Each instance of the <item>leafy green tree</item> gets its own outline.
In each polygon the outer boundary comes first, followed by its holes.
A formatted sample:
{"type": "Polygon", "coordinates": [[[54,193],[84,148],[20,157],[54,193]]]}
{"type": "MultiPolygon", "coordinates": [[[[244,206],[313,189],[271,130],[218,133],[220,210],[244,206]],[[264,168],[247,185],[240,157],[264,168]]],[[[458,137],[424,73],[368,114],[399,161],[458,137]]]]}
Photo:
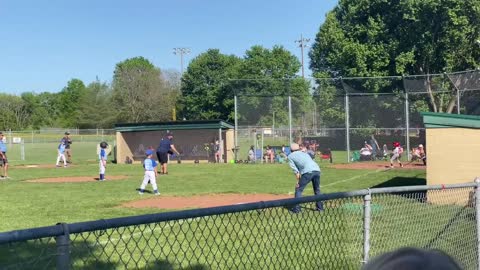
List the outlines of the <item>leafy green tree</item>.
{"type": "MultiPolygon", "coordinates": [[[[474,68],[479,64],[480,52],[475,42],[480,36],[480,2],[476,0],[441,0],[405,1],[365,0],[340,0],[336,8],[327,14],[325,22],[320,28],[310,53],[311,62],[310,66],[315,76],[321,77],[327,74],[332,77],[385,76],[409,74],[433,74],[474,68]]],[[[435,93],[435,85],[440,85],[448,90],[452,88],[444,78],[425,76],[425,91],[429,92],[428,103],[431,110],[452,112],[454,106],[455,96],[435,93]]],[[[374,92],[390,91],[382,86],[380,85],[368,89],[374,92]]]]}
{"type": "Polygon", "coordinates": [[[187,119],[215,119],[232,120],[234,105],[233,98],[234,94],[229,79],[237,77],[237,70],[241,61],[237,56],[223,54],[217,49],[210,49],[192,60],[182,78],[180,105],[182,116],[187,119]]]}
{"type": "Polygon", "coordinates": [[[98,79],[90,84],[86,87],[86,94],[82,98],[80,102],[80,108],[79,108],[81,117],[78,124],[80,128],[112,128],[116,120],[116,114],[113,107],[112,95],[112,91],[109,85],[106,83],[100,82],[98,79]]]}
{"type": "Polygon", "coordinates": [[[42,97],[45,95],[41,95],[30,92],[26,92],[21,94],[21,98],[24,102],[26,107],[27,112],[29,116],[28,122],[23,128],[31,127],[33,129],[38,129],[44,126],[50,126],[57,114],[50,114],[42,103],[42,97]]]}
{"type": "Polygon", "coordinates": [[[16,130],[20,130],[24,128],[28,123],[29,113],[27,108],[27,104],[22,100],[22,98],[14,95],[4,94],[0,94],[0,130],[5,130],[9,129],[16,130]]]}
{"type": "Polygon", "coordinates": [[[82,100],[86,94],[86,88],[84,84],[81,80],[77,79],[73,79],[68,82],[66,87],[58,94],[59,100],[59,107],[60,111],[59,114],[59,118],[60,122],[63,127],[76,127],[81,117],[80,108],[82,100]]]}
{"type": "Polygon", "coordinates": [[[172,112],[175,107],[175,102],[170,94],[170,89],[166,86],[165,82],[162,78],[160,69],[156,68],[151,62],[142,57],[135,57],[124,61],[117,64],[114,72],[113,85],[113,99],[115,107],[118,113],[117,117],[118,121],[131,122],[137,123],[147,121],[172,120],[172,112]]]}
{"type": "MultiPolygon", "coordinates": [[[[246,51],[245,55],[240,67],[239,76],[239,80],[234,80],[234,86],[239,96],[239,102],[250,108],[247,110],[242,110],[239,117],[240,121],[257,125],[271,125],[274,116],[277,125],[288,125],[288,96],[292,96],[293,118],[295,119],[301,119],[304,115],[311,107],[311,96],[309,92],[309,82],[300,78],[296,74],[301,66],[300,62],[292,53],[280,46],[274,46],[271,50],[260,46],[254,46],[246,51]]],[[[299,120],[295,124],[300,124],[299,120]]]]}

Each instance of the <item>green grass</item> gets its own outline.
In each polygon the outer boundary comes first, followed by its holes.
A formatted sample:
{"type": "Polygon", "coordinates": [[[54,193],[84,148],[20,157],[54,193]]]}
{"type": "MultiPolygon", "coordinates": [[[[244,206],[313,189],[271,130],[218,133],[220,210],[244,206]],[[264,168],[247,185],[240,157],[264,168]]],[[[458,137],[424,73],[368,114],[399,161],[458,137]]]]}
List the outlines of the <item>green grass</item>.
{"type": "MultiPolygon", "coordinates": [[[[362,211],[352,210],[352,205],[361,207],[361,197],[328,201],[325,212],[321,213],[306,210],[298,215],[292,215],[287,209],[277,208],[193,219],[135,226],[71,235],[73,268],[92,269],[120,269],[126,268],[162,269],[358,269],[362,250],[362,211]]],[[[74,149],[74,167],[57,169],[35,168],[26,169],[13,166],[9,173],[12,179],[0,181],[1,202],[0,207],[0,231],[52,225],[61,222],[71,223],[76,222],[161,212],[159,209],[137,209],[118,207],[123,203],[140,199],[136,190],[141,182],[143,171],[140,165],[108,164],[107,175],[126,175],[128,179],[101,182],[67,183],[31,183],[24,180],[59,176],[96,176],[98,171],[95,143],[78,143],[74,149]]],[[[471,255],[467,249],[474,251],[473,244],[467,239],[475,239],[471,216],[473,210],[452,206],[440,206],[430,205],[400,196],[376,197],[372,223],[372,254],[403,245],[442,247],[449,250],[457,250],[461,256],[471,255]],[[460,212],[461,221],[446,229],[446,224],[458,217],[460,212]]],[[[233,193],[252,193],[293,194],[295,180],[287,164],[170,164],[169,175],[160,177],[159,186],[163,196],[188,196],[200,194],[233,193]]],[[[321,192],[327,193],[383,186],[421,184],[425,182],[425,172],[417,170],[343,170],[330,168],[328,163],[322,162],[321,192]]],[[[10,262],[27,261],[37,258],[31,265],[55,265],[55,239],[44,239],[16,244],[5,249],[0,248],[0,267],[10,262]]],[[[56,157],[54,147],[51,154],[37,153],[35,160],[24,164],[53,163],[56,157]]],[[[309,186],[303,195],[314,194],[309,186]]],[[[153,197],[146,194],[143,198],[153,197]]]]}
{"type": "MultiPolygon", "coordinates": [[[[159,212],[157,209],[132,209],[116,207],[123,203],[139,199],[136,189],[140,185],[143,175],[143,171],[140,165],[131,165],[109,164],[106,175],[127,175],[128,179],[102,182],[70,183],[31,183],[23,180],[49,177],[78,176],[97,176],[99,166],[95,163],[90,164],[86,163],[66,168],[53,169],[31,168],[27,169],[11,167],[9,173],[12,179],[0,181],[0,192],[2,196],[0,207],[0,231],[56,224],[58,222],[74,222],[147,213],[159,212]]],[[[287,164],[198,164],[171,164],[169,176],[160,176],[159,185],[162,194],[173,196],[189,196],[197,194],[232,193],[253,193],[292,194],[294,190],[294,178],[287,164]]],[[[416,170],[393,170],[379,172],[364,170],[341,170],[329,168],[323,164],[321,184],[323,193],[353,190],[371,187],[400,177],[405,179],[405,185],[418,178],[424,178],[424,172],[416,170]]],[[[313,194],[309,187],[304,194],[313,194]]]]}

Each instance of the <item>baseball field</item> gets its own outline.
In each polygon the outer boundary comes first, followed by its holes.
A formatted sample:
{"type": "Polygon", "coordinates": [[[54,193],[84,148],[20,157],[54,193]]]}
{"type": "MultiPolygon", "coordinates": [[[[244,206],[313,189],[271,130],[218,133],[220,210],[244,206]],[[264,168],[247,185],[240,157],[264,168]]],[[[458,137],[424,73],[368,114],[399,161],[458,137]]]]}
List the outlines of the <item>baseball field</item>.
{"type": "MultiPolygon", "coordinates": [[[[98,175],[98,166],[96,156],[96,144],[91,142],[78,143],[72,147],[73,164],[66,168],[58,168],[54,166],[56,158],[56,145],[53,143],[25,144],[26,160],[21,162],[18,149],[19,145],[13,145],[9,150],[8,154],[10,164],[9,173],[10,179],[0,180],[2,199],[0,206],[0,231],[51,225],[61,222],[75,222],[148,213],[178,209],[204,207],[210,204],[215,205],[215,200],[222,204],[242,203],[242,196],[251,201],[293,197],[295,180],[287,164],[169,164],[169,175],[161,175],[158,180],[161,197],[146,193],[142,197],[137,191],[143,177],[142,165],[108,164],[106,174],[107,181],[102,182],[94,180],[98,175]],[[169,202],[176,199],[180,201],[176,208],[174,204],[164,207],[155,201],[169,202]],[[230,198],[234,194],[237,198],[230,198]]],[[[319,163],[322,169],[321,190],[324,193],[362,189],[393,182],[397,185],[419,184],[425,181],[425,171],[416,169],[385,169],[382,162],[369,169],[339,169],[324,161],[319,163]]],[[[305,195],[313,194],[310,188],[306,188],[305,195]]]]}
{"type": "MultiPolygon", "coordinates": [[[[169,164],[169,175],[160,175],[158,182],[161,196],[154,196],[151,192],[140,196],[137,191],[143,177],[143,170],[140,164],[107,164],[106,181],[97,181],[96,143],[84,142],[73,146],[73,164],[66,168],[53,166],[57,155],[55,144],[25,144],[25,152],[28,159],[21,161],[15,144],[9,151],[10,167],[9,173],[10,179],[0,180],[2,199],[0,206],[0,231],[5,231],[51,225],[61,222],[70,223],[169,211],[293,197],[295,180],[287,164],[169,164]]],[[[124,267],[151,269],[203,269],[207,265],[222,268],[293,268],[313,269],[321,265],[324,269],[357,268],[361,259],[362,216],[361,202],[354,199],[328,201],[325,213],[318,215],[311,211],[305,211],[299,216],[291,216],[286,209],[277,208],[226,215],[133,226],[72,235],[72,266],[84,269],[120,269],[124,267]],[[312,238],[309,234],[316,231],[318,235],[312,238]],[[322,249],[312,248],[321,243],[322,249]]],[[[474,250],[469,243],[460,245],[456,238],[475,235],[468,217],[471,211],[454,206],[444,207],[429,206],[403,197],[385,197],[376,200],[381,209],[373,208],[377,224],[385,228],[374,232],[372,253],[402,245],[433,245],[455,250],[474,250]],[[460,212],[462,222],[452,227],[446,236],[437,236],[453,216],[457,218],[460,212]],[[426,217],[433,219],[426,227],[419,223],[426,217]],[[419,232],[418,237],[412,237],[415,230],[419,232]],[[399,232],[387,228],[402,228],[399,232]]],[[[425,184],[425,169],[414,164],[405,168],[386,169],[387,162],[376,162],[341,164],[344,158],[338,158],[336,163],[318,162],[322,168],[321,191],[325,193],[356,190],[371,187],[425,184]]],[[[55,240],[49,239],[9,246],[0,258],[3,265],[32,260],[36,265],[54,265],[55,257],[44,254],[55,253],[55,240]]],[[[312,189],[308,187],[303,195],[313,195],[312,189]]],[[[336,152],[335,157],[345,157],[346,153],[336,152]]]]}

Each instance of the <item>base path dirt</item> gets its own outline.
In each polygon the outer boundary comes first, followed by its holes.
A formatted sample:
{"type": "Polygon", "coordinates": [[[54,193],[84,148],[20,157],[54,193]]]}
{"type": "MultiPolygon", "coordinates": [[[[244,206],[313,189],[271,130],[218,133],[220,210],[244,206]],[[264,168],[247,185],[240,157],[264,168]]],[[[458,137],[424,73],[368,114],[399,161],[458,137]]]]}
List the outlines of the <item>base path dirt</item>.
{"type": "MultiPolygon", "coordinates": [[[[61,183],[80,182],[94,182],[99,180],[99,178],[98,177],[88,176],[80,176],[76,177],[73,176],[69,177],[64,177],[44,178],[29,180],[25,181],[27,182],[44,183],[61,183]]],[[[128,176],[122,175],[119,175],[115,176],[108,176],[106,181],[115,180],[120,180],[128,178],[128,176]]]]}
{"type": "MultiPolygon", "coordinates": [[[[12,166],[12,168],[17,169],[33,169],[37,168],[41,169],[46,168],[56,168],[58,167],[54,164],[32,164],[28,165],[16,165],[12,166]]],[[[73,167],[76,165],[69,164],[67,168],[69,167],[73,167]]],[[[59,168],[62,168],[63,170],[63,166],[59,168]]]]}
{"type": "MultiPolygon", "coordinates": [[[[391,169],[389,163],[387,162],[372,162],[367,161],[363,162],[357,162],[346,164],[338,164],[332,165],[329,167],[340,169],[376,169],[374,170],[381,169],[391,169]]],[[[402,168],[396,163],[395,162],[393,170],[410,169],[414,169],[425,170],[426,166],[421,163],[403,163],[404,167],[402,168]]]]}
{"type": "Polygon", "coordinates": [[[145,193],[144,195],[138,195],[144,197],[151,197],[151,198],[135,201],[123,204],[122,207],[145,208],[175,209],[194,208],[203,208],[247,203],[282,199],[293,198],[293,195],[254,194],[226,194],[204,195],[199,195],[187,197],[159,196],[155,196],[152,194],[145,193]]]}

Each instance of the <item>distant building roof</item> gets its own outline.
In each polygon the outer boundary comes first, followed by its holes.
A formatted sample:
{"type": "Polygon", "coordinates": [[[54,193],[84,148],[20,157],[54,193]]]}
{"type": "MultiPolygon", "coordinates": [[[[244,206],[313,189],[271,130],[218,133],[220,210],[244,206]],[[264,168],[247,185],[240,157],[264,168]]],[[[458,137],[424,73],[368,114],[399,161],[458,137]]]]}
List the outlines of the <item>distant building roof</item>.
{"type": "Polygon", "coordinates": [[[177,130],[200,129],[232,129],[235,127],[229,123],[222,120],[197,120],[195,121],[183,121],[161,122],[154,122],[132,123],[121,123],[115,124],[115,130],[119,132],[144,131],[169,130],[177,130]]]}
{"type": "Polygon", "coordinates": [[[480,129],[480,116],[472,115],[453,114],[447,113],[440,113],[424,112],[420,114],[423,116],[423,120],[426,128],[471,128],[480,129]]]}

